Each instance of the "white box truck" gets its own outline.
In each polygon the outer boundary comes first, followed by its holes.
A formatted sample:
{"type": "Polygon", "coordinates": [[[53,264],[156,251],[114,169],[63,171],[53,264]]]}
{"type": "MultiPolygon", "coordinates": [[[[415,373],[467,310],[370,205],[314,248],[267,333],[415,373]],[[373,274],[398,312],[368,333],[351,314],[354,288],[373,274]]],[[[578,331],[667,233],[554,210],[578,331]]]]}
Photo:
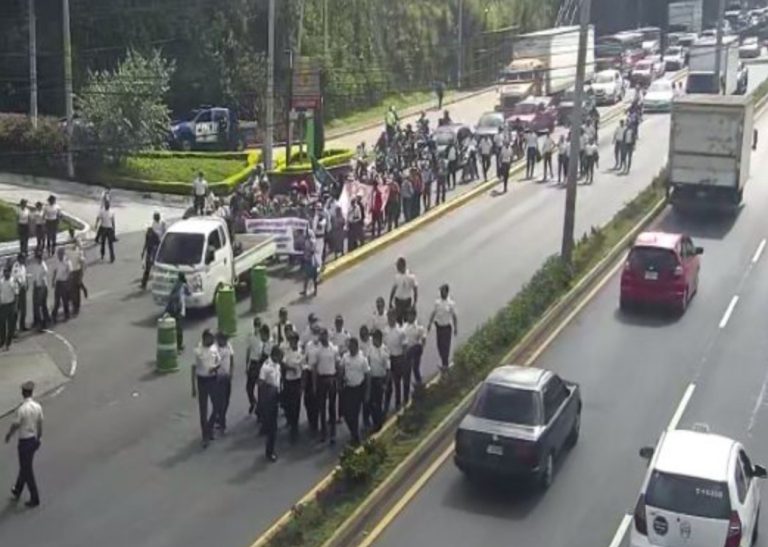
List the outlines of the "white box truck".
{"type": "Polygon", "coordinates": [[[751,96],[699,95],[687,95],[674,99],[672,111],[668,170],[670,197],[673,207],[678,210],[735,208],[742,202],[744,187],[750,175],[750,158],[752,149],[754,104],[751,96]]]}
{"type": "MultiPolygon", "coordinates": [[[[563,26],[521,35],[514,38],[512,49],[513,58],[509,65],[501,72],[500,93],[501,110],[505,111],[511,109],[516,103],[530,95],[543,96],[556,96],[575,85],[579,40],[579,26],[563,26]]],[[[594,73],[594,28],[590,25],[586,51],[585,80],[591,80],[594,73]]]]}
{"type": "Polygon", "coordinates": [[[251,269],[275,255],[277,250],[273,236],[250,234],[236,234],[236,239],[232,241],[225,220],[214,216],[205,216],[186,219],[172,224],[162,238],[151,273],[151,288],[155,302],[159,305],[165,305],[179,273],[184,273],[192,294],[185,299],[187,308],[204,308],[214,305],[216,293],[222,285],[236,285],[238,281],[248,278],[251,269]]]}
{"type": "Polygon", "coordinates": [[[668,9],[668,25],[670,30],[691,32],[699,34],[702,30],[703,22],[703,0],[686,0],[684,1],[676,1],[669,4],[668,9]]]}
{"type": "Polygon", "coordinates": [[[690,48],[689,73],[685,92],[692,94],[710,93],[715,94],[721,93],[728,95],[736,93],[738,89],[739,71],[739,44],[736,36],[724,36],[722,41],[721,58],[721,82],[719,87],[715,80],[716,40],[712,38],[704,38],[697,40],[690,48]]]}

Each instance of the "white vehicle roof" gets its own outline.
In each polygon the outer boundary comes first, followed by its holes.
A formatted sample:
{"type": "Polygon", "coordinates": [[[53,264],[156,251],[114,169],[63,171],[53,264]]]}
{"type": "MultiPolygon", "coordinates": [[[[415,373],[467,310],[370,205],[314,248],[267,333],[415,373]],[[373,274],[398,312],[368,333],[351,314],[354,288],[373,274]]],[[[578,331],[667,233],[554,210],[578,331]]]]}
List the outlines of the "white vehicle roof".
{"type": "Polygon", "coordinates": [[[673,430],[666,433],[658,449],[659,453],[656,458],[655,469],[663,472],[721,482],[727,482],[730,456],[735,444],[734,440],[716,434],[687,430],[673,430]]]}
{"type": "Polygon", "coordinates": [[[526,367],[515,365],[507,365],[498,367],[491,372],[486,379],[486,382],[498,385],[525,390],[538,390],[553,373],[546,370],[534,367],[526,367]]]}
{"type": "Polygon", "coordinates": [[[179,221],[172,224],[167,231],[169,233],[200,233],[207,234],[222,226],[223,220],[217,217],[195,217],[179,221]]]}

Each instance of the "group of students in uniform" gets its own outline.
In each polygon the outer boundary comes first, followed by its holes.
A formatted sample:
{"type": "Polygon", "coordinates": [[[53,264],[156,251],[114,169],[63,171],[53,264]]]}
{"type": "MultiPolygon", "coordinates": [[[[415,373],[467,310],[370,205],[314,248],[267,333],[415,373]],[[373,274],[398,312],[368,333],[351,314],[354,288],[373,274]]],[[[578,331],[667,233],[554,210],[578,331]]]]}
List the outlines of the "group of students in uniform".
{"type": "MultiPolygon", "coordinates": [[[[415,276],[406,269],[405,259],[397,261],[397,271],[388,309],[384,297],[377,297],[374,311],[355,336],[347,330],[342,315],[336,315],[332,328],[325,328],[314,313],[309,313],[307,326],[300,332],[289,319],[287,309],[280,308],[277,323],[271,327],[255,316],[245,356],[246,392],[249,403],[249,413],[257,417],[262,435],[266,437],[265,456],[270,461],[276,461],[275,443],[281,407],[286,420],[291,442],[298,440],[302,402],[311,434],[322,442],[336,443],[336,427],[343,419],[349,431],[351,445],[359,445],[364,432],[373,433],[380,430],[392,406],[396,411],[410,401],[411,383],[422,384],[421,359],[428,332],[434,324],[437,330],[437,344],[442,368],[449,367],[451,339],[457,328],[456,310],[447,285],[443,285],[427,327],[418,322],[416,306],[418,291],[415,276]]],[[[204,447],[212,439],[216,429],[225,430],[235,358],[227,336],[204,331],[202,342],[196,351],[196,363],[193,369],[193,396],[199,397],[200,419],[204,447]],[[209,401],[214,408],[211,414],[208,409],[209,401]]]]}

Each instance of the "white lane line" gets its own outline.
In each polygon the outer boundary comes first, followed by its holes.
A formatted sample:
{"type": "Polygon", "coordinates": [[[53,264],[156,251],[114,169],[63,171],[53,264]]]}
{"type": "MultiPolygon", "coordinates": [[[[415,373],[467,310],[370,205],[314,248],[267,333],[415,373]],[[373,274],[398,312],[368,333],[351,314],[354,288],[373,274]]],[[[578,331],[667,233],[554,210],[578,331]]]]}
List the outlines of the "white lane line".
{"type": "Polygon", "coordinates": [[[739,300],[739,296],[735,295],[731,300],[719,324],[719,328],[721,329],[725,328],[739,300]]]}
{"type": "Polygon", "coordinates": [[[761,256],[765,248],[766,244],[766,240],[764,237],[760,243],[752,259],[752,264],[753,264],[757,263],[761,256]]]}
{"type": "Polygon", "coordinates": [[[622,544],[633,518],[631,514],[625,514],[622,519],[616,532],[609,546],[610,547],[618,547],[622,544]]]}
{"type": "Polygon", "coordinates": [[[47,328],[44,332],[53,336],[58,340],[65,345],[68,350],[70,354],[70,368],[68,376],[69,378],[73,378],[76,372],[77,368],[77,355],[73,345],[68,341],[65,337],[58,333],[48,329],[47,328]]]}
{"type": "Polygon", "coordinates": [[[680,422],[687,406],[692,396],[696,386],[693,382],[687,388],[667,428],[668,431],[676,429],[680,422]]]}
{"type": "Polygon", "coordinates": [[[748,436],[751,437],[753,428],[756,424],[758,414],[762,405],[764,404],[766,393],[768,390],[768,372],[765,376],[755,405],[750,416],[748,427],[748,436]]]}

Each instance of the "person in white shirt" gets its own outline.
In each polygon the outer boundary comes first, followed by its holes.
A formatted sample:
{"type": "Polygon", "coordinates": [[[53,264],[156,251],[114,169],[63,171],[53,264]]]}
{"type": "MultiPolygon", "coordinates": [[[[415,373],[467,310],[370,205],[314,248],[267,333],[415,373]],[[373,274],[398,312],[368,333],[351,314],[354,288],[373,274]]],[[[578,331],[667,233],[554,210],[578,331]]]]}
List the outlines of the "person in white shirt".
{"type": "Polygon", "coordinates": [[[115,259],[114,246],[116,229],[114,212],[111,210],[110,203],[106,202],[103,209],[99,211],[96,221],[97,237],[100,241],[100,254],[102,262],[105,256],[105,245],[108,244],[110,256],[110,263],[113,263],[115,259]]]}
{"type": "Polygon", "coordinates": [[[282,382],[282,351],[276,346],[271,349],[270,356],[263,364],[259,372],[259,398],[260,414],[262,418],[262,432],[266,436],[265,451],[265,457],[272,462],[278,461],[275,451],[275,442],[277,430],[278,409],[282,382]]]}
{"type": "Polygon", "coordinates": [[[111,198],[111,185],[105,185],[100,197],[100,202],[99,206],[101,210],[105,208],[107,204],[111,204],[112,199],[111,198]]]}
{"type": "Polygon", "coordinates": [[[254,391],[258,381],[259,376],[259,372],[265,361],[269,358],[274,344],[271,338],[269,325],[261,323],[260,319],[257,316],[253,321],[253,332],[250,338],[246,354],[246,390],[249,402],[249,414],[256,413],[257,417],[260,419],[257,397],[254,391]]]}
{"type": "Polygon", "coordinates": [[[42,202],[39,201],[35,203],[35,208],[31,211],[30,218],[30,224],[34,226],[34,233],[36,240],[36,251],[42,252],[45,250],[46,236],[45,216],[42,202]]]}
{"type": "Polygon", "coordinates": [[[214,335],[209,329],[205,329],[202,334],[200,345],[195,349],[195,362],[191,368],[192,376],[192,398],[198,397],[199,416],[202,435],[202,444],[205,449],[213,438],[216,415],[216,409],[218,404],[216,396],[217,371],[221,364],[220,355],[216,347],[214,335]],[[211,414],[208,413],[208,405],[210,399],[211,405],[211,414]]]}
{"type": "Polygon", "coordinates": [[[619,126],[615,130],[612,138],[614,146],[614,155],[615,161],[613,169],[616,170],[620,169],[621,164],[625,126],[625,122],[623,119],[619,121],[619,126]]]}
{"type": "Polygon", "coordinates": [[[46,236],[45,240],[47,252],[49,257],[54,255],[57,242],[57,236],[59,223],[61,216],[61,211],[59,206],[56,202],[56,196],[50,195],[43,210],[43,215],[45,222],[45,228],[46,236]]]}
{"type": "Polygon", "coordinates": [[[503,191],[506,193],[508,189],[508,184],[511,165],[513,158],[513,150],[510,142],[504,142],[499,152],[498,159],[497,159],[499,166],[499,177],[501,178],[503,185],[503,191]]]}
{"type": "Polygon", "coordinates": [[[313,371],[315,388],[317,395],[317,402],[319,410],[319,417],[321,437],[319,442],[324,442],[328,433],[330,433],[330,444],[335,444],[336,428],[336,401],[338,392],[339,354],[338,349],[330,343],[328,330],[324,329],[320,332],[319,347],[311,356],[309,364],[313,371]]]}
{"type": "Polygon", "coordinates": [[[491,161],[491,157],[493,150],[493,143],[490,136],[486,136],[482,137],[479,144],[479,150],[481,162],[481,167],[483,172],[484,180],[488,181],[488,170],[490,169],[491,161]]]}
{"type": "Polygon", "coordinates": [[[47,304],[49,274],[47,265],[44,261],[42,251],[36,251],[34,259],[30,269],[31,282],[32,286],[33,325],[41,331],[47,328],[50,321],[50,317],[47,304]]]}
{"type": "Polygon", "coordinates": [[[552,156],[556,147],[555,143],[550,133],[547,131],[543,139],[541,148],[542,150],[543,174],[543,180],[548,181],[548,176],[554,178],[553,166],[552,161],[552,156]]]}
{"type": "Polygon", "coordinates": [[[54,304],[51,315],[53,322],[57,322],[59,307],[63,307],[65,319],[68,320],[70,315],[70,278],[72,266],[64,248],[57,249],[57,256],[54,261],[52,278],[54,289],[54,304]]]}
{"type": "Polygon", "coordinates": [[[372,333],[372,344],[367,356],[369,361],[371,381],[370,393],[368,400],[368,411],[370,416],[373,432],[380,431],[384,421],[384,400],[385,392],[390,383],[390,374],[391,362],[388,350],[383,343],[383,331],[377,330],[372,333]]]}
{"type": "Polygon", "coordinates": [[[441,361],[441,370],[447,370],[450,364],[450,356],[452,336],[456,336],[458,332],[456,307],[454,302],[449,295],[450,289],[448,284],[443,284],[440,288],[440,298],[437,299],[428,324],[427,331],[431,330],[433,323],[436,327],[436,336],[437,348],[441,361]]]}
{"type": "Polygon", "coordinates": [[[585,150],[586,172],[586,184],[592,184],[594,179],[594,172],[599,162],[599,158],[598,147],[594,139],[591,139],[588,143],[585,150]]]}
{"type": "Polygon", "coordinates": [[[199,171],[193,182],[193,205],[194,213],[198,215],[203,215],[205,212],[205,201],[209,191],[208,183],[204,177],[203,172],[199,171]]]}
{"type": "Polygon", "coordinates": [[[529,125],[525,132],[524,138],[526,149],[526,176],[529,180],[533,178],[538,154],[538,136],[529,125]]]}
{"type": "Polygon", "coordinates": [[[0,347],[4,347],[7,352],[9,350],[15,331],[15,325],[17,302],[19,290],[17,282],[12,276],[12,269],[9,263],[3,269],[2,277],[0,277],[0,347]]]}
{"type": "MultiPolygon", "coordinates": [[[[395,396],[395,406],[397,411],[401,407],[402,401],[403,384],[405,380],[405,334],[401,325],[397,324],[395,313],[391,310],[388,316],[388,324],[383,333],[383,342],[386,347],[390,357],[390,363],[391,379],[386,388],[384,408],[384,414],[388,413],[391,403],[393,392],[395,396]]],[[[408,380],[410,377],[410,373],[408,373],[408,380]]]]}
{"type": "Polygon", "coordinates": [[[16,282],[18,289],[18,293],[16,313],[18,320],[18,328],[21,333],[28,330],[26,323],[27,309],[27,297],[29,284],[31,277],[26,264],[26,255],[21,253],[17,257],[17,259],[13,266],[11,276],[16,282]]]}
{"type": "Polygon", "coordinates": [[[302,337],[306,339],[305,344],[300,340],[299,347],[303,350],[306,360],[303,385],[304,389],[303,397],[306,416],[311,435],[315,435],[318,431],[319,411],[314,373],[310,363],[314,362],[316,352],[320,347],[319,336],[322,329],[314,313],[309,314],[309,324],[307,328],[309,335],[302,337]]]}
{"type": "Polygon", "coordinates": [[[5,442],[8,443],[14,435],[18,435],[18,449],[19,471],[15,485],[12,489],[12,496],[15,501],[19,500],[25,487],[29,490],[30,498],[25,505],[30,508],[37,507],[40,503],[39,494],[33,468],[33,461],[36,451],[40,448],[43,429],[43,413],[41,405],[33,399],[34,383],[29,381],[22,384],[21,389],[23,400],[22,404],[17,408],[14,419],[5,437],[5,442]]]}
{"type": "Polygon", "coordinates": [[[563,135],[560,135],[557,146],[558,156],[558,183],[563,183],[566,181],[568,174],[570,147],[570,140],[563,135]]]}
{"type": "MultiPolygon", "coordinates": [[[[420,368],[426,334],[426,329],[419,323],[415,309],[411,309],[408,314],[406,323],[404,327],[406,350],[407,371],[413,374],[414,381],[418,385],[422,385],[422,376],[420,368]]],[[[410,378],[405,383],[405,403],[409,402],[410,388],[410,378]]]]}
{"type": "Polygon", "coordinates": [[[226,432],[226,418],[230,402],[231,394],[232,379],[234,372],[234,350],[226,333],[219,331],[216,335],[216,348],[220,357],[220,365],[217,371],[217,383],[216,390],[217,396],[214,400],[219,404],[215,407],[216,419],[216,425],[222,432],[226,432]]]}
{"type": "Polygon", "coordinates": [[[456,174],[458,167],[458,156],[457,143],[450,143],[446,152],[446,157],[448,164],[448,187],[455,190],[456,184],[456,174]]]}
{"type": "MultiPolygon", "coordinates": [[[[334,322],[334,325],[329,334],[330,341],[337,349],[341,357],[348,351],[348,343],[351,337],[351,333],[344,327],[344,320],[342,315],[337,315],[334,322]]],[[[337,399],[338,412],[337,410],[337,423],[341,423],[342,418],[344,414],[343,409],[343,401],[341,395],[337,399]]]]}
{"type": "Polygon", "coordinates": [[[372,334],[375,330],[379,330],[383,332],[387,325],[387,313],[385,301],[383,297],[377,297],[375,304],[375,308],[367,324],[369,332],[372,334]]]}
{"type": "Polygon", "coordinates": [[[288,342],[287,330],[294,330],[293,325],[288,318],[288,310],[284,307],[280,307],[278,314],[278,321],[273,330],[272,336],[275,343],[280,346],[288,342]]]}
{"type": "Polygon", "coordinates": [[[20,249],[20,253],[26,255],[28,254],[28,245],[30,234],[30,212],[27,200],[23,198],[19,203],[17,216],[17,232],[19,240],[20,249]]]}
{"type": "Polygon", "coordinates": [[[153,216],[153,220],[151,228],[154,231],[158,238],[158,240],[161,240],[167,229],[166,222],[162,218],[160,212],[154,212],[153,216]]]}
{"type": "Polygon", "coordinates": [[[301,402],[302,386],[306,362],[306,358],[299,345],[299,337],[294,331],[288,335],[288,348],[283,353],[283,390],[281,396],[290,433],[291,442],[295,442],[298,437],[298,430],[301,402]]]}
{"type": "Polygon", "coordinates": [[[352,446],[358,446],[360,442],[359,424],[362,405],[370,393],[370,368],[368,360],[359,350],[358,339],[352,336],[349,340],[349,351],[341,359],[341,370],[343,381],[342,399],[344,403],[344,419],[350,433],[352,446]]]}
{"type": "Polygon", "coordinates": [[[87,299],[88,295],[88,291],[84,283],[84,271],[86,266],[85,255],[81,239],[75,235],[74,229],[70,228],[70,238],[72,245],[69,251],[70,261],[72,265],[72,269],[70,277],[70,297],[72,305],[72,313],[78,316],[81,304],[81,292],[87,299]]]}
{"type": "Polygon", "coordinates": [[[390,308],[394,305],[397,322],[401,324],[404,322],[407,310],[417,305],[418,295],[418,283],[415,275],[408,270],[405,258],[399,257],[396,263],[396,269],[397,271],[392,288],[390,292],[389,302],[390,308]]]}

